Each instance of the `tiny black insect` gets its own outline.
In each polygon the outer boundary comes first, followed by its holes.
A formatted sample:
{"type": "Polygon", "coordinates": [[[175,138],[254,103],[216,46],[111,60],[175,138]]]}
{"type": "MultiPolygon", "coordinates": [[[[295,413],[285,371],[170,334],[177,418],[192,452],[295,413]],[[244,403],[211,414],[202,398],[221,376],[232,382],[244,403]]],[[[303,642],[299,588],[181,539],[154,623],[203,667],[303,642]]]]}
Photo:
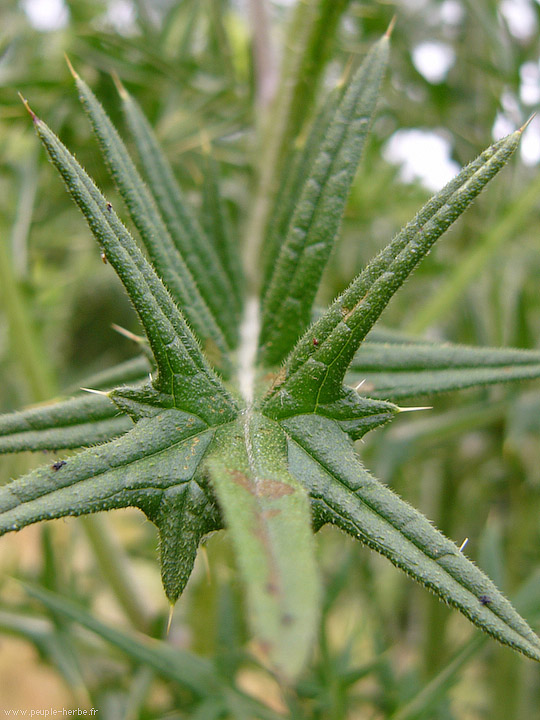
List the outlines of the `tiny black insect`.
{"type": "Polygon", "coordinates": [[[480,595],[478,599],[483,606],[488,605],[491,601],[491,599],[486,595],[480,595]]]}
{"type": "Polygon", "coordinates": [[[110,211],[112,210],[112,204],[109,202],[107,202],[106,205],[107,210],[110,211]]]}
{"type": "Polygon", "coordinates": [[[52,470],[57,471],[62,467],[66,465],[66,461],[62,460],[59,460],[52,464],[51,467],[52,470]]]}

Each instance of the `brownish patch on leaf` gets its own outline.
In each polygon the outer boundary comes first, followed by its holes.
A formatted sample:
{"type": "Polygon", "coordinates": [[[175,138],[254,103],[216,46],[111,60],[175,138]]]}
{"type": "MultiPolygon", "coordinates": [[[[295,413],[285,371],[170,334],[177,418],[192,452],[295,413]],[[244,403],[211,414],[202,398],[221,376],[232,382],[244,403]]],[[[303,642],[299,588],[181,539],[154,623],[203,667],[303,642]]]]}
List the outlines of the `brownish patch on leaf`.
{"type": "Polygon", "coordinates": [[[275,378],[271,388],[270,389],[269,394],[276,390],[286,381],[287,377],[286,367],[283,367],[278,373],[273,375],[274,379],[275,378]]]}
{"type": "Polygon", "coordinates": [[[358,308],[362,301],[361,299],[352,309],[347,311],[343,316],[343,321],[346,322],[354,313],[358,308]]]}
{"type": "Polygon", "coordinates": [[[269,498],[279,498],[294,493],[294,488],[287,484],[280,481],[269,479],[262,479],[258,485],[258,495],[269,498]]]}
{"type": "Polygon", "coordinates": [[[266,660],[272,653],[274,647],[270,641],[264,640],[258,640],[254,642],[254,649],[256,650],[256,654],[261,656],[263,660],[266,660]]]}
{"type": "Polygon", "coordinates": [[[281,510],[277,509],[272,509],[270,510],[265,510],[263,513],[265,520],[270,520],[275,517],[281,513],[281,510]]]}
{"type": "Polygon", "coordinates": [[[245,474],[237,470],[230,470],[228,471],[234,483],[240,486],[250,493],[254,495],[254,488],[253,484],[245,474]]]}

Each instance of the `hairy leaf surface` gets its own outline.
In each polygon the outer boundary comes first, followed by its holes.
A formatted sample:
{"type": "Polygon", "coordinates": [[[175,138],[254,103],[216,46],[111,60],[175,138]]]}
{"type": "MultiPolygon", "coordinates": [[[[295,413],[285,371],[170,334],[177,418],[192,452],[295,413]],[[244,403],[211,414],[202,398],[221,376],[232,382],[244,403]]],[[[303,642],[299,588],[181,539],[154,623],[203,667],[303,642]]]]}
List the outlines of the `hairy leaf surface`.
{"type": "Polygon", "coordinates": [[[428,395],[504,382],[540,377],[540,353],[536,351],[498,348],[485,348],[457,345],[449,343],[438,345],[427,343],[416,344],[412,342],[406,344],[365,341],[354,357],[347,374],[347,382],[354,385],[362,383],[359,391],[373,397],[378,397],[393,401],[421,395],[428,395]]]}
{"type": "Polygon", "coordinates": [[[40,468],[0,488],[0,534],[19,529],[37,521],[132,506],[139,507],[158,527],[161,537],[162,571],[165,590],[172,601],[176,600],[189,576],[199,542],[203,535],[220,527],[220,518],[208,490],[198,479],[199,467],[215,431],[198,417],[171,408],[139,421],[132,430],[119,439],[82,452],[61,462],[40,468]]]}
{"type": "Polygon", "coordinates": [[[135,100],[124,88],[120,87],[120,94],[127,123],[133,136],[151,193],[160,212],[167,230],[213,315],[220,323],[226,320],[224,330],[232,347],[237,343],[238,313],[240,306],[233,283],[238,281],[238,276],[234,274],[230,262],[225,264],[216,252],[199,223],[191,207],[187,202],[170,166],[161,149],[152,129],[135,100]]]}
{"type": "Polygon", "coordinates": [[[388,39],[386,35],[369,53],[344,93],[334,113],[309,175],[305,181],[264,298],[260,350],[261,362],[272,367],[285,357],[309,322],[314,298],[340,224],[351,183],[354,177],[374,112],[388,56],[388,39]]]}
{"type": "Polygon", "coordinates": [[[359,346],[386,306],[391,298],[441,235],[468,206],[484,187],[506,163],[519,144],[521,131],[517,131],[488,149],[464,170],[422,209],[415,220],[402,231],[349,286],[323,315],[303,336],[288,359],[284,373],[271,391],[264,405],[265,412],[274,417],[282,417],[297,411],[293,404],[297,403],[301,413],[308,402],[312,412],[338,392],[348,367],[359,346]],[[283,397],[286,392],[288,403],[284,406],[283,397]]]}
{"type": "MultiPolygon", "coordinates": [[[[122,140],[99,102],[83,80],[75,73],[75,78],[83,105],[88,114],[106,162],[130,213],[133,222],[139,233],[152,261],[164,282],[203,341],[214,343],[220,354],[225,355],[230,345],[223,334],[230,325],[225,321],[226,315],[223,311],[218,316],[212,313],[204,299],[187,265],[174,243],[167,227],[153,199],[138,172],[122,140]]],[[[220,356],[217,356],[217,364],[220,365],[220,356]]]]}
{"type": "Polygon", "coordinates": [[[280,423],[289,436],[289,462],[291,470],[308,490],[313,501],[317,524],[328,522],[336,525],[388,558],[396,565],[459,610],[484,631],[535,660],[540,660],[540,640],[486,575],[469,560],[456,545],[445,537],[419,512],[370,475],[356,458],[350,441],[332,420],[310,416],[299,416],[280,423]]]}
{"type": "MultiPolygon", "coordinates": [[[[423,516],[369,474],[355,455],[351,442],[392,419],[401,409],[389,400],[540,375],[540,352],[442,345],[371,329],[390,300],[436,241],[506,163],[518,145],[521,130],[493,144],[432,199],[308,329],[315,294],[336,235],[375,106],[388,55],[387,36],[374,47],[350,82],[329,94],[304,145],[286,160],[278,139],[285,137],[290,118],[282,117],[275,131],[273,153],[285,171],[277,198],[271,183],[275,168],[263,168],[261,182],[269,197],[256,200],[251,227],[257,239],[275,199],[274,214],[268,224],[259,299],[250,300],[241,334],[242,276],[213,160],[208,161],[201,215],[188,206],[145,118],[133,100],[121,89],[127,116],[149,185],[147,189],[112,123],[88,87],[76,75],[77,85],[107,162],[148,254],[148,260],[89,176],[48,127],[32,113],[37,133],[138,313],[148,341],[137,341],[147,356],[113,368],[85,383],[90,389],[105,388],[107,393],[68,400],[0,418],[0,452],[93,446],[0,487],[0,535],[41,520],[131,506],[139,507],[159,529],[163,585],[172,603],[187,583],[200,541],[206,534],[226,526],[231,534],[258,653],[282,681],[289,684],[303,670],[315,632],[320,603],[312,529],[331,522],[385,556],[500,641],[540,661],[540,641],[492,582],[423,516]],[[262,317],[260,337],[255,309],[258,301],[262,317]]],[[[205,665],[197,666],[213,689],[201,713],[251,716],[236,703],[240,696],[221,693],[205,665]]],[[[131,644],[131,656],[161,671],[167,664],[131,644]]],[[[316,39],[324,29],[309,3],[304,14],[316,30],[295,29],[316,39]]],[[[337,20],[344,6],[324,1],[325,12],[337,20]]],[[[300,107],[296,102],[293,128],[298,136],[300,107]]],[[[69,607],[63,614],[91,626],[69,607]]],[[[246,268],[252,288],[258,285],[251,268],[246,268]]],[[[287,105],[291,106],[291,88],[284,88],[287,105]]],[[[56,600],[46,595],[42,600],[52,608],[56,600]]],[[[197,694],[196,679],[185,683],[197,694]]]]}
{"type": "Polygon", "coordinates": [[[303,667],[315,633],[319,593],[316,575],[310,511],[306,493],[287,469],[286,440],[278,425],[258,414],[249,414],[239,423],[220,429],[216,438],[216,451],[210,454],[207,465],[232,538],[239,566],[246,588],[251,619],[261,654],[282,677],[289,679],[295,677],[303,667]]]}

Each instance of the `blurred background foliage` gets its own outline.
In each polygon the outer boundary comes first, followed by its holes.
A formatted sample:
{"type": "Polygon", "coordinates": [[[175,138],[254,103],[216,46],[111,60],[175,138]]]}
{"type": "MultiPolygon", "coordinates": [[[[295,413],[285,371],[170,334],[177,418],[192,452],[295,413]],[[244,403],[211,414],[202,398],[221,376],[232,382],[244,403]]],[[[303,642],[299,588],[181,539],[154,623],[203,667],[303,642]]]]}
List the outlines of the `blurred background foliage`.
{"type": "MultiPolygon", "coordinates": [[[[77,99],[63,53],[91,85],[119,127],[122,123],[111,73],[118,75],[149,116],[184,188],[199,207],[207,146],[220,163],[225,197],[240,245],[252,205],[259,153],[257,134],[267,116],[253,59],[261,22],[257,0],[74,0],[47,3],[3,0],[0,46],[0,402],[3,412],[44,400],[136,352],[136,346],[110,329],[113,322],[138,333],[137,322],[110,268],[103,266],[96,244],[42,154],[16,91],[20,91],[67,144],[110,198],[116,197],[77,99]]],[[[540,703],[540,675],[531,662],[480,638],[475,630],[375,555],[326,528],[318,537],[326,591],[319,646],[296,691],[283,697],[275,681],[246,656],[241,596],[224,534],[211,537],[175,614],[168,644],[210,657],[217,674],[271,708],[267,717],[470,720],[536,717],[540,703]]],[[[326,276],[320,303],[328,302],[447,178],[496,138],[522,124],[540,102],[540,5],[532,0],[343,0],[326,4],[328,17],[314,41],[291,142],[320,98],[383,32],[395,13],[391,65],[370,142],[351,196],[340,240],[326,276]]],[[[69,520],[4,538],[0,547],[0,627],[6,634],[0,645],[0,707],[95,707],[103,718],[266,717],[215,701],[142,661],[136,651],[104,641],[105,631],[85,632],[57,609],[32,601],[13,576],[77,600],[83,612],[130,633],[132,626],[161,638],[168,610],[160,586],[153,531],[137,512],[112,515],[112,543],[118,537],[126,551],[125,564],[136,590],[135,611],[118,601],[83,523],[69,520]]],[[[457,543],[469,537],[467,551],[516,602],[535,629],[540,629],[540,395],[538,383],[466,392],[436,399],[429,414],[402,417],[358,447],[368,467],[424,512],[457,543]]],[[[508,167],[443,239],[386,311],[383,322],[389,327],[438,339],[482,345],[540,346],[539,172],[540,121],[535,119],[524,134],[521,158],[508,167]]],[[[268,32],[277,57],[291,10],[290,3],[267,2],[268,32]]],[[[5,480],[44,458],[3,458],[1,476],[5,480]]]]}

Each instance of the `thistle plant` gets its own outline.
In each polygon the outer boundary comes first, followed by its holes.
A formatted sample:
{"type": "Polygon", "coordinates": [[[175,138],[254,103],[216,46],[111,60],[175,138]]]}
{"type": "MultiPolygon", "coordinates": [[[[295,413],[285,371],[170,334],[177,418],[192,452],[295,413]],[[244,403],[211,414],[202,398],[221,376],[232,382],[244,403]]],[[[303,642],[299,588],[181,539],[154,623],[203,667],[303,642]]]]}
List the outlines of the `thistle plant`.
{"type": "Polygon", "coordinates": [[[177,601],[189,578],[200,542],[210,533],[225,528],[230,534],[246,596],[251,629],[261,657],[284,682],[291,682],[303,668],[315,635],[320,595],[313,533],[330,522],[388,559],[492,637],[535,660],[540,660],[540,640],[486,575],[467,558],[464,550],[440,533],[429,520],[369,473],[355,452],[354,442],[410,408],[397,405],[413,397],[540,376],[540,353],[515,349],[477,348],[400,338],[373,328],[387,304],[438,239],[509,160],[520,142],[521,129],[493,144],[437,193],[322,313],[314,307],[315,296],[339,230],[349,192],[376,109],[389,52],[389,32],[371,50],[355,72],[327,96],[308,131],[283,164],[279,188],[268,213],[258,267],[244,269],[252,281],[245,281],[237,242],[228,226],[216,163],[209,157],[201,217],[188,203],[139,106],[118,80],[119,97],[140,163],[140,172],[106,113],[86,83],[73,71],[77,88],[105,160],[141,241],[142,249],[78,161],[27,104],[37,134],[92,231],[104,257],[122,281],[144,329],[140,357],[95,376],[74,398],[0,417],[0,451],[81,449],[0,487],[0,532],[7,533],[39,521],[135,506],[159,529],[162,582],[171,605],[177,601]]]}

